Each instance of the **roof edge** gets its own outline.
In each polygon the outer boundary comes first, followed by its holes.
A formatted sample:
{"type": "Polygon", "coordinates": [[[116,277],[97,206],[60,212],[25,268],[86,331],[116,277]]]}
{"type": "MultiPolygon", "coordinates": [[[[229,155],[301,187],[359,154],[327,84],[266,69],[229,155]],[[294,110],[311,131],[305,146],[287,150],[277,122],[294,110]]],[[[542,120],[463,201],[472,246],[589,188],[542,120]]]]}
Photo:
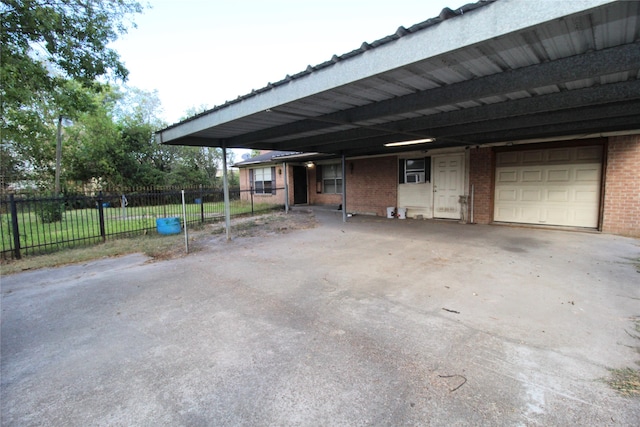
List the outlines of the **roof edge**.
{"type": "Polygon", "coordinates": [[[266,86],[258,89],[253,89],[250,93],[238,96],[236,99],[227,101],[195,115],[161,129],[159,132],[165,131],[195,120],[214,112],[227,108],[232,105],[240,103],[246,100],[288,84],[293,81],[302,79],[318,71],[329,68],[341,62],[352,59],[361,55],[370,50],[375,49],[393,42],[399,39],[421,31],[439,24],[445,21],[465,14],[498,1],[499,0],[481,0],[475,3],[468,3],[453,10],[447,7],[443,9],[437,17],[433,17],[419,23],[415,24],[408,28],[401,26],[394,33],[369,43],[365,41],[360,47],[349,52],[339,55],[333,55],[332,58],[314,66],[308,65],[306,69],[292,75],[287,74],[283,79],[275,82],[268,82],[266,86]]]}

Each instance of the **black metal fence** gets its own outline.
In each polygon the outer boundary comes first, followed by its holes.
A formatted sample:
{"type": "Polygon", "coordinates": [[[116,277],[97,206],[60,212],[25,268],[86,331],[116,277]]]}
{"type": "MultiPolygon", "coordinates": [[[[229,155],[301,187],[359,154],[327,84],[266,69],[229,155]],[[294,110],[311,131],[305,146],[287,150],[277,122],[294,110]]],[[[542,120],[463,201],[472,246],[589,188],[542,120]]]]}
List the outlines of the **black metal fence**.
{"type": "MultiPolygon", "coordinates": [[[[0,260],[17,259],[25,256],[45,253],[76,246],[103,242],[110,238],[138,235],[161,230],[162,218],[179,218],[180,225],[219,221],[225,218],[223,190],[201,188],[184,190],[171,188],[157,189],[144,189],[116,192],[101,192],[92,195],[78,194],[67,194],[59,196],[25,195],[12,194],[0,198],[0,237],[1,245],[0,260]],[[185,202],[183,210],[183,196],[185,202]]],[[[283,204],[276,204],[275,199],[255,198],[253,190],[242,191],[233,188],[230,193],[230,216],[247,215],[280,208],[283,204]]]]}

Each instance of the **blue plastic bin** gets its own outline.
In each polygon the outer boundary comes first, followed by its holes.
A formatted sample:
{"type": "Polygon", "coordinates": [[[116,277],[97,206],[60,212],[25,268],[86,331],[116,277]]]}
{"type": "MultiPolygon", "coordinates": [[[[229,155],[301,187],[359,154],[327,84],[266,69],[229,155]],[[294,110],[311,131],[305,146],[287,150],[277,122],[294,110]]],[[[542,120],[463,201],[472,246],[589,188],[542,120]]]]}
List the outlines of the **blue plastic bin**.
{"type": "Polygon", "coordinates": [[[166,218],[156,218],[157,229],[158,233],[164,235],[177,234],[181,232],[181,223],[179,217],[170,217],[166,218]]]}

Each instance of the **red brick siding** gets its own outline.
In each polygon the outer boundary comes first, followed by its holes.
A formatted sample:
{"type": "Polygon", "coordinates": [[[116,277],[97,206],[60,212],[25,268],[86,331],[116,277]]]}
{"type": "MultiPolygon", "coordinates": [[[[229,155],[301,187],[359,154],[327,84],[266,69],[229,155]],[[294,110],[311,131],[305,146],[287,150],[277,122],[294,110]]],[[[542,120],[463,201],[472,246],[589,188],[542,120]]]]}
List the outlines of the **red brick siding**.
{"type": "Polygon", "coordinates": [[[604,205],[602,231],[609,233],[640,237],[640,135],[609,137],[607,156],[606,173],[604,188],[604,205]]]}
{"type": "Polygon", "coordinates": [[[319,184],[316,179],[317,167],[307,168],[308,172],[307,177],[308,177],[309,195],[309,204],[316,205],[338,205],[342,204],[342,194],[326,194],[321,192],[321,187],[317,187],[319,184]]]}
{"type": "Polygon", "coordinates": [[[397,201],[398,177],[398,162],[395,156],[353,160],[348,160],[346,165],[347,211],[359,213],[374,213],[379,216],[386,216],[386,206],[396,206],[397,201]]]}
{"type": "Polygon", "coordinates": [[[493,220],[493,186],[494,154],[491,148],[470,148],[469,192],[473,185],[474,195],[473,217],[475,223],[484,224],[490,224],[493,220]]]}
{"type": "MultiPolygon", "coordinates": [[[[285,201],[284,178],[284,172],[282,164],[278,165],[275,165],[275,175],[276,195],[266,194],[254,194],[253,199],[255,203],[267,203],[284,205],[285,201]]],[[[246,201],[251,201],[251,195],[249,191],[251,187],[249,170],[251,168],[239,168],[239,178],[241,193],[241,200],[246,201]]],[[[292,172],[290,167],[288,166],[289,193],[290,191],[289,198],[291,204],[293,199],[292,194],[293,189],[292,184],[292,172]]],[[[274,165],[267,165],[266,167],[271,167],[274,165]]]]}
{"type": "Polygon", "coordinates": [[[250,195],[248,191],[250,189],[249,174],[249,168],[239,168],[239,179],[241,194],[241,200],[246,201],[250,201],[250,195]]]}
{"type": "Polygon", "coordinates": [[[289,196],[289,204],[291,207],[294,203],[294,179],[293,166],[289,165],[287,165],[287,180],[289,196]]]}

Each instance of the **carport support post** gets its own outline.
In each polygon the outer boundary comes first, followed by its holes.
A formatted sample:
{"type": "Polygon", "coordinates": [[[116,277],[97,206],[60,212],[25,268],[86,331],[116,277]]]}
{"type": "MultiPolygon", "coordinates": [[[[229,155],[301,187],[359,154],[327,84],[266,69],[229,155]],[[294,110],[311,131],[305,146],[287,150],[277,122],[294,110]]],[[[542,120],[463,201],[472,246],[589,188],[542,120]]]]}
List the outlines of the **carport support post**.
{"type": "Polygon", "coordinates": [[[344,152],[341,157],[342,177],[342,208],[343,222],[347,222],[347,209],[346,186],[346,164],[344,152]]]}
{"type": "Polygon", "coordinates": [[[230,228],[230,209],[229,188],[228,184],[227,161],[227,155],[226,142],[222,143],[223,165],[223,189],[224,199],[225,215],[225,219],[226,235],[227,241],[231,241],[230,228]]]}
{"type": "Polygon", "coordinates": [[[284,181],[285,201],[285,213],[289,213],[289,189],[287,175],[287,163],[283,161],[284,177],[284,181]]]}

